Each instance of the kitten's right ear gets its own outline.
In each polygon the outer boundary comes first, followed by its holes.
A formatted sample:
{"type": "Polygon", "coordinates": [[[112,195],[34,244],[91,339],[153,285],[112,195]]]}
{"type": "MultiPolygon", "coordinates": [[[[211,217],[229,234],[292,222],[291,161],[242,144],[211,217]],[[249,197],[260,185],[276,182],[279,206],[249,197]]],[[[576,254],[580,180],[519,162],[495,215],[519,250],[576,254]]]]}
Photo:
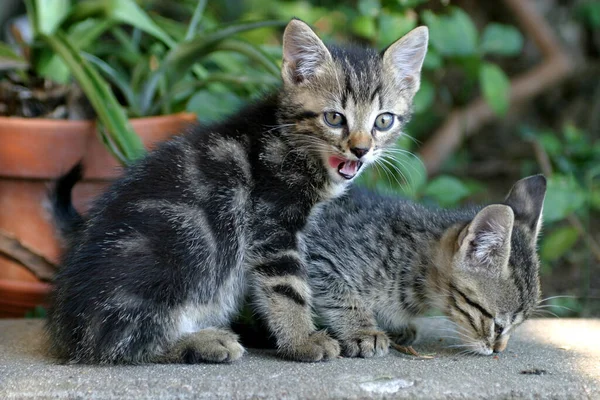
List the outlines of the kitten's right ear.
{"type": "Polygon", "coordinates": [[[536,238],[540,230],[543,206],[547,186],[546,178],[542,175],[535,175],[517,181],[509,193],[504,203],[511,207],[515,215],[515,220],[525,223],[534,233],[536,238]]]}
{"type": "Polygon", "coordinates": [[[510,253],[510,244],[515,215],[510,207],[496,204],[488,206],[479,211],[469,225],[463,229],[458,238],[460,268],[469,271],[490,273],[497,276],[505,276],[507,272],[507,266],[510,253]]]}
{"type": "Polygon", "coordinates": [[[326,62],[331,60],[331,55],[321,40],[306,23],[298,19],[292,19],[286,27],[283,37],[283,54],[282,77],[283,81],[287,84],[298,84],[310,79],[318,72],[319,68],[326,62]]]}
{"type": "Polygon", "coordinates": [[[423,25],[412,30],[392,44],[384,51],[383,58],[384,70],[394,76],[396,81],[400,86],[408,88],[413,96],[417,92],[420,86],[420,80],[421,70],[427,51],[429,36],[428,28],[423,25]]]}

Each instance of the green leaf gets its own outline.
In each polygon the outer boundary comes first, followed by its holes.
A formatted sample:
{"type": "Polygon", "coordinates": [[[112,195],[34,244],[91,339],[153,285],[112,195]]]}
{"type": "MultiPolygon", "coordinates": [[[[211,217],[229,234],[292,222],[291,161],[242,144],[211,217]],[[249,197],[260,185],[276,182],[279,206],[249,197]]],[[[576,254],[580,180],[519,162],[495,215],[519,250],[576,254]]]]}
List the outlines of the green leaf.
{"type": "Polygon", "coordinates": [[[136,96],[129,84],[127,77],[102,60],[88,53],[82,53],[82,57],[93,64],[105,75],[109,78],[112,82],[121,92],[125,98],[129,107],[135,115],[139,115],[139,113],[136,96]]]}
{"type": "Polygon", "coordinates": [[[590,204],[596,211],[600,211],[600,188],[596,188],[591,191],[590,196],[590,204]]]}
{"type": "Polygon", "coordinates": [[[386,12],[382,12],[379,16],[377,34],[378,38],[377,41],[378,47],[382,48],[391,44],[400,38],[414,28],[415,28],[417,23],[416,14],[393,14],[386,12]]]}
{"type": "Polygon", "coordinates": [[[539,134],[537,139],[550,157],[560,156],[563,152],[564,146],[555,133],[551,132],[544,132],[539,134]]]}
{"type": "Polygon", "coordinates": [[[4,70],[21,69],[25,69],[29,67],[29,64],[26,59],[19,55],[7,44],[0,42],[0,71],[4,70]]]}
{"type": "Polygon", "coordinates": [[[211,73],[206,79],[189,81],[184,80],[172,86],[167,94],[160,99],[151,109],[150,114],[155,115],[163,104],[170,102],[176,102],[184,100],[200,90],[213,83],[223,83],[230,87],[235,86],[239,86],[251,84],[274,86],[278,84],[279,80],[263,74],[256,77],[218,73],[211,73]]]}
{"type": "Polygon", "coordinates": [[[576,11],[578,16],[585,24],[591,28],[596,29],[600,28],[600,2],[588,1],[590,2],[584,3],[579,5],[576,11]]]}
{"type": "Polygon", "coordinates": [[[42,49],[38,54],[35,63],[35,69],[37,74],[60,84],[64,84],[68,83],[71,76],[71,72],[63,60],[54,53],[49,51],[46,49],[42,49]]]}
{"type": "Polygon", "coordinates": [[[170,83],[172,77],[181,77],[199,60],[214,51],[218,43],[238,33],[254,29],[277,26],[280,27],[285,26],[288,22],[280,21],[261,21],[257,22],[234,24],[220,28],[216,31],[179,44],[168,53],[159,69],[154,72],[147,80],[142,91],[140,101],[140,108],[143,115],[150,109],[152,100],[155,96],[156,90],[159,80],[166,76],[170,83]]]}
{"type": "Polygon", "coordinates": [[[105,32],[112,26],[114,25],[114,22],[109,20],[103,19],[88,18],[71,26],[68,31],[68,37],[75,47],[81,49],[85,49],[92,44],[105,32]]]}
{"type": "Polygon", "coordinates": [[[184,40],[189,40],[193,38],[198,30],[198,26],[203,15],[207,2],[207,0],[199,0],[193,14],[192,18],[187,30],[184,40]]]}
{"type": "Polygon", "coordinates": [[[36,0],[35,5],[36,9],[35,13],[37,21],[35,21],[38,33],[46,35],[50,35],[54,33],[65,19],[68,15],[71,9],[71,4],[70,0],[36,0]]]}
{"type": "Polygon", "coordinates": [[[430,0],[397,0],[397,2],[401,7],[406,8],[413,8],[421,4],[423,4],[429,1],[430,0]]]}
{"type": "Polygon", "coordinates": [[[377,32],[377,28],[375,22],[375,18],[370,16],[362,15],[354,19],[352,23],[352,32],[358,36],[368,39],[373,39],[377,32]]]}
{"type": "Polygon", "coordinates": [[[371,17],[376,17],[379,13],[381,9],[381,2],[378,0],[358,0],[358,10],[361,15],[371,17]]]}
{"type": "Polygon", "coordinates": [[[543,260],[550,261],[557,260],[567,253],[579,238],[579,232],[573,226],[564,226],[550,232],[550,234],[544,235],[544,239],[542,241],[541,255],[543,260]]]}
{"type": "Polygon", "coordinates": [[[585,205],[586,199],[586,193],[572,176],[568,176],[554,175],[548,179],[547,191],[544,203],[543,216],[544,221],[549,223],[561,220],[565,218],[572,213],[585,205]]]}
{"type": "Polygon", "coordinates": [[[465,12],[458,8],[452,8],[451,12],[447,15],[437,15],[428,10],[422,13],[422,18],[428,26],[430,31],[430,42],[433,48],[437,50],[439,54],[446,56],[464,56],[473,55],[477,49],[477,30],[472,20],[465,12]]]}
{"type": "Polygon", "coordinates": [[[125,112],[112,93],[108,84],[87,60],[82,57],[64,34],[58,32],[54,35],[50,36],[41,35],[41,39],[47,42],[52,49],[60,56],[69,68],[96,112],[98,117],[119,150],[127,160],[132,161],[142,156],[145,152],[141,140],[133,130],[126,116],[125,112]]]}
{"type": "Polygon", "coordinates": [[[429,80],[422,78],[420,88],[416,94],[414,98],[414,109],[415,113],[422,113],[428,110],[435,98],[435,87],[429,80]]]}
{"type": "Polygon", "coordinates": [[[268,72],[275,76],[280,77],[280,69],[276,62],[266,53],[261,48],[250,43],[239,40],[232,39],[228,39],[221,42],[215,46],[215,51],[233,51],[244,55],[248,58],[258,63],[267,69],[268,72]]]}
{"type": "Polygon", "coordinates": [[[510,103],[510,82],[508,78],[501,69],[497,65],[490,63],[483,63],[479,71],[479,79],[483,94],[486,101],[497,115],[504,115],[508,110],[510,103]]]}
{"type": "Polygon", "coordinates": [[[480,45],[480,49],[483,54],[488,54],[508,56],[513,56],[518,54],[521,52],[523,45],[523,37],[519,31],[513,26],[494,23],[490,23],[486,27],[483,33],[480,45]]]}
{"type": "Polygon", "coordinates": [[[440,69],[443,65],[443,61],[440,55],[433,49],[429,49],[426,55],[423,65],[423,69],[430,70],[435,70],[440,69]]]}
{"type": "MultiPolygon", "coordinates": [[[[423,162],[418,156],[408,152],[404,152],[394,156],[394,164],[398,166],[404,184],[399,186],[396,191],[400,194],[414,199],[421,192],[427,181],[427,172],[423,162]]],[[[399,141],[399,144],[402,140],[402,137],[399,141]]]]}
{"type": "Polygon", "coordinates": [[[445,175],[441,175],[430,182],[425,188],[424,195],[431,197],[436,200],[438,204],[445,207],[457,205],[459,201],[469,196],[470,192],[469,188],[458,179],[454,177],[445,175]]]}
{"type": "MultiPolygon", "coordinates": [[[[111,22],[113,21],[88,18],[71,26],[68,32],[68,39],[76,49],[84,49],[88,47],[115,22],[111,22]]],[[[69,81],[71,74],[69,69],[58,55],[47,51],[42,51],[36,63],[36,70],[38,74],[59,83],[65,84],[69,81]]]]}
{"type": "Polygon", "coordinates": [[[155,24],[152,20],[137,4],[134,0],[102,0],[108,3],[107,7],[110,7],[110,16],[118,20],[129,24],[159,39],[172,48],[176,45],[173,39],[155,24]]]}
{"type": "Polygon", "coordinates": [[[176,42],[149,17],[145,11],[140,8],[134,0],[89,0],[77,3],[72,14],[74,19],[82,19],[86,17],[97,16],[103,16],[136,27],[162,41],[171,48],[175,46],[176,42]]]}
{"type": "Polygon", "coordinates": [[[231,114],[232,110],[238,109],[242,104],[241,99],[231,92],[214,93],[208,90],[196,93],[189,101],[186,107],[187,111],[195,113],[198,117],[198,119],[204,123],[211,121],[222,119],[225,115],[231,114]]]}

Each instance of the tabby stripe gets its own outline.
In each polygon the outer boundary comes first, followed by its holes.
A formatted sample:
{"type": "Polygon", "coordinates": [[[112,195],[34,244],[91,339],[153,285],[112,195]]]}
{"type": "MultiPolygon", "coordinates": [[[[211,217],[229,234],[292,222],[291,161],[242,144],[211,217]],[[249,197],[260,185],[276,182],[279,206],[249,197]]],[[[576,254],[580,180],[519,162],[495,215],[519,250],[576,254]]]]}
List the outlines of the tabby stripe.
{"type": "Polygon", "coordinates": [[[420,304],[426,304],[427,300],[425,283],[426,281],[425,275],[427,266],[421,261],[417,266],[418,270],[417,275],[413,281],[413,291],[417,299],[420,304]]]}
{"type": "Polygon", "coordinates": [[[353,94],[353,90],[351,85],[351,81],[350,77],[348,73],[346,73],[345,76],[345,88],[342,99],[342,107],[346,109],[347,100],[348,96],[352,95],[354,98],[353,94]]]}
{"type": "Polygon", "coordinates": [[[475,332],[479,332],[478,328],[476,327],[475,322],[471,315],[460,307],[457,302],[455,297],[452,294],[450,297],[452,301],[454,307],[466,317],[473,328],[475,332]]]}
{"type": "Polygon", "coordinates": [[[410,305],[406,300],[407,295],[406,292],[408,284],[406,277],[406,276],[408,272],[408,265],[406,265],[400,269],[400,277],[399,281],[400,285],[400,302],[406,310],[407,309],[411,306],[410,305]]]}
{"type": "Polygon", "coordinates": [[[321,306],[321,308],[328,309],[343,310],[347,311],[351,311],[355,310],[355,308],[347,306],[321,306]]]}
{"type": "Polygon", "coordinates": [[[462,296],[465,301],[471,306],[478,309],[482,314],[491,319],[493,319],[493,316],[487,310],[477,303],[469,298],[453,284],[451,282],[450,287],[450,289],[455,291],[462,296]]]}
{"type": "Polygon", "coordinates": [[[272,290],[276,293],[286,297],[290,299],[302,307],[306,306],[306,302],[300,294],[290,286],[285,284],[279,284],[272,287],[272,290]]]}
{"type": "MultiPolygon", "coordinates": [[[[382,90],[382,86],[381,83],[380,83],[371,94],[370,99],[371,104],[375,98],[375,97],[379,95],[381,90],[382,90]]],[[[381,108],[381,104],[378,105],[380,106],[377,108],[381,108]]],[[[379,98],[379,103],[382,103],[380,101],[380,99],[379,98]]]]}
{"type": "Polygon", "coordinates": [[[298,258],[291,256],[282,256],[278,258],[255,266],[255,270],[260,273],[267,276],[280,276],[289,275],[300,276],[304,275],[304,272],[298,259],[298,258]]]}
{"type": "Polygon", "coordinates": [[[309,259],[313,261],[320,261],[326,263],[338,276],[342,277],[343,275],[334,262],[322,255],[314,253],[310,253],[308,256],[309,259]]]}

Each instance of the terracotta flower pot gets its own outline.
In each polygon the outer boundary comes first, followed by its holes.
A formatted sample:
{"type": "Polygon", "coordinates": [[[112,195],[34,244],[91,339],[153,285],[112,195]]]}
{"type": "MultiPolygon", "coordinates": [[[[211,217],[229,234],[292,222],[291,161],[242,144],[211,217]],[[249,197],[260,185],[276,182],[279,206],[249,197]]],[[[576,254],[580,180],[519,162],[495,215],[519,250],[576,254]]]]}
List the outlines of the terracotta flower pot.
{"type": "MultiPolygon", "coordinates": [[[[59,261],[60,248],[48,209],[47,195],[51,182],[82,160],[85,167],[84,181],[74,189],[74,204],[82,213],[86,211],[94,197],[101,193],[110,181],[121,174],[121,167],[98,139],[93,121],[78,121],[30,119],[11,117],[0,117],[0,229],[13,235],[23,244],[52,261],[59,261]]],[[[50,288],[49,284],[40,282],[32,273],[13,261],[0,255],[0,317],[22,317],[26,311],[42,303],[50,288]]],[[[194,114],[182,113],[173,115],[143,118],[130,120],[134,129],[141,137],[146,148],[151,149],[155,144],[176,134],[196,119],[194,114]]]]}

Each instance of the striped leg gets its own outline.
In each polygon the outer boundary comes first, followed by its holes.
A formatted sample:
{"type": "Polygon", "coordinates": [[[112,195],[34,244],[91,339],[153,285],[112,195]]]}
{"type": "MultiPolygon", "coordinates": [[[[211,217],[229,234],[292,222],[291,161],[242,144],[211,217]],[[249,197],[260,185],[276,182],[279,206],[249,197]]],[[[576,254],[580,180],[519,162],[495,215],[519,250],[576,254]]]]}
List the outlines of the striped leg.
{"type": "Polygon", "coordinates": [[[254,303],[266,322],[271,331],[275,336],[279,352],[283,357],[299,361],[306,361],[311,362],[330,359],[338,356],[340,351],[338,343],[324,332],[316,330],[312,320],[311,309],[311,294],[306,278],[306,273],[298,252],[294,250],[285,250],[262,258],[253,264],[252,277],[254,281],[254,303]]]}

